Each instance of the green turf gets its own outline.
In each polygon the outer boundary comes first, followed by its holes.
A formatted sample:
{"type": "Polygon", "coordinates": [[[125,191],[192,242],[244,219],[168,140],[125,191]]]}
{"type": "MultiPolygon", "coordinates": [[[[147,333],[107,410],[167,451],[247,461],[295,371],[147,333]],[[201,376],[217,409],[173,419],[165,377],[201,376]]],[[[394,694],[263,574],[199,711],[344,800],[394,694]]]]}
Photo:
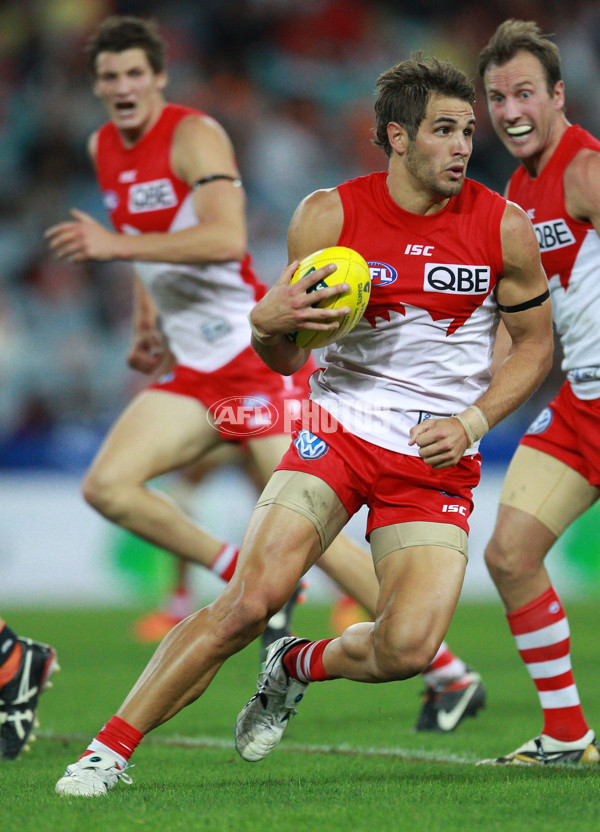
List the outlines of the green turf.
{"type": "MultiPolygon", "coordinates": [[[[541,724],[534,687],[517,657],[499,604],[461,604],[448,637],[452,647],[481,672],[488,688],[489,707],[450,735],[416,734],[413,729],[419,706],[420,680],[371,687],[342,681],[312,685],[281,745],[263,762],[248,765],[233,751],[232,726],[238,711],[253,692],[259,653],[254,645],[228,662],[203,698],[149,736],[135,754],[132,786],[121,784],[104,799],[57,798],[52,792],[56,779],[115,710],[151,654],[152,648],[136,645],[129,636],[135,611],[39,612],[2,610],[11,627],[23,634],[48,641],[58,648],[62,672],[55,677],[55,687],[43,696],[39,710],[42,727],[30,753],[0,765],[0,829],[6,832],[85,829],[238,832],[261,830],[276,832],[371,832],[405,830],[431,832],[588,830],[600,830],[599,771],[574,768],[535,770],[484,768],[473,765],[480,758],[507,752],[539,731],[541,724]]],[[[597,696],[597,604],[568,604],[573,640],[573,660],[586,715],[592,726],[600,725],[600,703],[597,696]]],[[[297,611],[296,630],[313,638],[328,634],[328,610],[305,605],[297,611]]]]}

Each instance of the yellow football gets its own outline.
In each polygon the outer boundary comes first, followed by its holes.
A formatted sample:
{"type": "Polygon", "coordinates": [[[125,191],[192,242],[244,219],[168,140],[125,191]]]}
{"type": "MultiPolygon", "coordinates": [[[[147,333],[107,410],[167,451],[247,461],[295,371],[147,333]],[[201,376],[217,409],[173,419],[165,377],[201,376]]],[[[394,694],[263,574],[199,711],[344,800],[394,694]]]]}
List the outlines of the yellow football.
{"type": "Polygon", "coordinates": [[[368,264],[360,254],[351,248],[340,246],[333,246],[315,252],[303,259],[291,279],[290,284],[295,283],[310,273],[328,264],[335,264],[337,269],[312,287],[308,292],[346,282],[350,287],[349,291],[317,304],[323,308],[350,307],[351,313],[338,320],[339,328],[333,332],[317,332],[309,330],[301,330],[289,335],[290,339],[299,346],[312,349],[323,347],[340,340],[354,328],[363,315],[370,297],[371,280],[368,264]]]}

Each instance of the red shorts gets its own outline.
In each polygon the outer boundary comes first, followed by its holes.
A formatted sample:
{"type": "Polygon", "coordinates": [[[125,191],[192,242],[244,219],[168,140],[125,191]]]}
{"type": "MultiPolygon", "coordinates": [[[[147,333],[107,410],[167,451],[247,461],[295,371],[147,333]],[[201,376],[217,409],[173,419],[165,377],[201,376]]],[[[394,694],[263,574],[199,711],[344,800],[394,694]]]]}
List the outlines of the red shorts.
{"type": "Polygon", "coordinates": [[[147,388],[160,390],[195,398],[207,409],[216,428],[225,441],[243,442],[253,438],[290,433],[292,424],[300,413],[301,401],[307,398],[309,391],[308,381],[311,374],[317,369],[312,357],[301,370],[291,376],[283,376],[268,368],[252,348],[248,347],[224,367],[209,373],[198,371],[182,365],[178,365],[147,388]]]}
{"type": "Polygon", "coordinates": [[[328,415],[324,422],[330,427],[319,432],[314,429],[319,419],[320,408],[313,403],[308,424],[297,421],[292,434],[292,443],[276,470],[302,471],[318,477],[331,485],[351,517],[364,504],[368,505],[367,539],[372,529],[405,522],[420,521],[453,524],[469,532],[468,520],[473,508],[472,490],[480,480],[481,458],[479,454],[463,458],[457,465],[443,469],[433,469],[420,458],[391,451],[361,439],[346,431],[328,415]],[[333,431],[328,428],[337,424],[333,431]]]}
{"type": "Polygon", "coordinates": [[[578,472],[593,486],[600,487],[600,399],[580,400],[574,394],[568,381],[565,381],[556,397],[538,416],[530,426],[521,440],[521,444],[537,449],[560,460],[578,472]]]}

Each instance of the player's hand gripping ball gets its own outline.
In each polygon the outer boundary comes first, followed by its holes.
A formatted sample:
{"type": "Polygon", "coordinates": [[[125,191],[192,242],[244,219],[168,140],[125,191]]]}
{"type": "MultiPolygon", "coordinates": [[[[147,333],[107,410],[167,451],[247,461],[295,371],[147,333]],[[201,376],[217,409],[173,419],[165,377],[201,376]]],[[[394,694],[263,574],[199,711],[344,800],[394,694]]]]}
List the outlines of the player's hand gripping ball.
{"type": "Polygon", "coordinates": [[[349,286],[350,290],[318,303],[324,308],[350,307],[351,313],[338,320],[339,328],[334,331],[318,332],[307,330],[300,330],[288,336],[298,346],[311,349],[320,348],[339,341],[353,329],[361,318],[369,301],[371,284],[369,267],[363,257],[353,249],[341,246],[333,246],[314,252],[301,261],[290,282],[292,284],[314,271],[329,264],[335,264],[338,268],[308,290],[309,292],[346,282],[349,286]]]}

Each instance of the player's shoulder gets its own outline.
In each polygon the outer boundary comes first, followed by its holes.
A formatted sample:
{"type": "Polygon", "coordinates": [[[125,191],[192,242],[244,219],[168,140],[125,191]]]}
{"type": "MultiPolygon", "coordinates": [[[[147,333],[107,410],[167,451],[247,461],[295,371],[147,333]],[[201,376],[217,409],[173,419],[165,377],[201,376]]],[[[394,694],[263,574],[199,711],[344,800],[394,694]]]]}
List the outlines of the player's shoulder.
{"type": "Polygon", "coordinates": [[[506,198],[491,188],[475,180],[466,178],[460,193],[456,199],[452,210],[467,217],[467,221],[473,222],[489,229],[497,229],[502,222],[506,208],[506,198]]]}
{"type": "Polygon", "coordinates": [[[595,221],[600,215],[600,151],[589,147],[580,149],[565,170],[563,179],[565,203],[566,209],[571,216],[581,221],[595,221]]]}
{"type": "Polygon", "coordinates": [[[341,202],[339,192],[337,187],[331,188],[319,189],[308,194],[300,203],[297,209],[297,213],[301,213],[304,218],[310,218],[315,220],[324,219],[341,211],[341,202]]]}
{"type": "Polygon", "coordinates": [[[294,258],[297,251],[306,252],[315,251],[335,244],[339,238],[343,224],[343,209],[337,188],[317,190],[306,196],[297,207],[292,218],[288,231],[288,249],[294,258]]]}
{"type": "Polygon", "coordinates": [[[187,108],[179,109],[179,118],[174,127],[170,144],[171,165],[176,174],[190,185],[202,178],[214,174],[225,174],[235,178],[238,174],[233,145],[225,129],[213,118],[204,112],[187,108]]]}
{"type": "Polygon", "coordinates": [[[570,124],[567,129],[564,137],[569,145],[576,148],[589,149],[600,151],[600,139],[579,125],[577,124],[570,124]]]}
{"type": "Polygon", "coordinates": [[[539,243],[532,223],[526,212],[517,204],[507,199],[506,204],[502,217],[500,227],[503,260],[505,272],[512,267],[517,267],[521,269],[528,267],[531,262],[539,259],[539,243]]]}
{"type": "Polygon", "coordinates": [[[225,129],[215,118],[201,111],[192,110],[188,108],[186,113],[182,113],[174,129],[173,138],[174,142],[184,145],[201,142],[205,147],[224,145],[230,147],[231,141],[225,129]]]}
{"type": "Polygon", "coordinates": [[[112,121],[108,120],[89,135],[86,147],[89,158],[96,164],[100,147],[104,148],[104,152],[109,154],[119,147],[121,143],[118,131],[115,125],[112,121]]]}
{"type": "Polygon", "coordinates": [[[197,130],[206,132],[216,130],[223,131],[224,129],[216,119],[206,112],[201,110],[181,105],[169,104],[165,109],[168,118],[176,124],[177,129],[197,130]]]}
{"type": "Polygon", "coordinates": [[[523,208],[515,202],[505,199],[505,206],[501,221],[502,233],[507,235],[514,234],[520,236],[524,235],[529,236],[533,231],[532,223],[529,217],[523,208]]]}
{"type": "Polygon", "coordinates": [[[97,153],[99,134],[99,130],[95,130],[88,138],[86,147],[89,158],[95,163],[97,157],[97,153]]]}
{"type": "Polygon", "coordinates": [[[499,206],[505,201],[505,197],[490,187],[476,180],[469,178],[465,178],[461,194],[466,198],[476,199],[482,201],[486,200],[490,202],[497,202],[499,206]]]}
{"type": "Polygon", "coordinates": [[[600,144],[598,148],[588,147],[582,147],[576,154],[570,162],[565,171],[565,186],[573,185],[587,190],[589,188],[596,190],[600,181],[600,144]]]}
{"type": "Polygon", "coordinates": [[[554,150],[552,158],[563,162],[564,174],[564,183],[567,188],[575,186],[584,190],[590,187],[597,188],[598,182],[598,172],[600,168],[600,140],[579,125],[573,124],[567,127],[558,145],[554,150]]]}
{"type": "Polygon", "coordinates": [[[91,141],[96,147],[101,138],[113,138],[118,136],[118,131],[115,124],[111,120],[107,120],[90,134],[88,141],[88,148],[91,141]]]}

